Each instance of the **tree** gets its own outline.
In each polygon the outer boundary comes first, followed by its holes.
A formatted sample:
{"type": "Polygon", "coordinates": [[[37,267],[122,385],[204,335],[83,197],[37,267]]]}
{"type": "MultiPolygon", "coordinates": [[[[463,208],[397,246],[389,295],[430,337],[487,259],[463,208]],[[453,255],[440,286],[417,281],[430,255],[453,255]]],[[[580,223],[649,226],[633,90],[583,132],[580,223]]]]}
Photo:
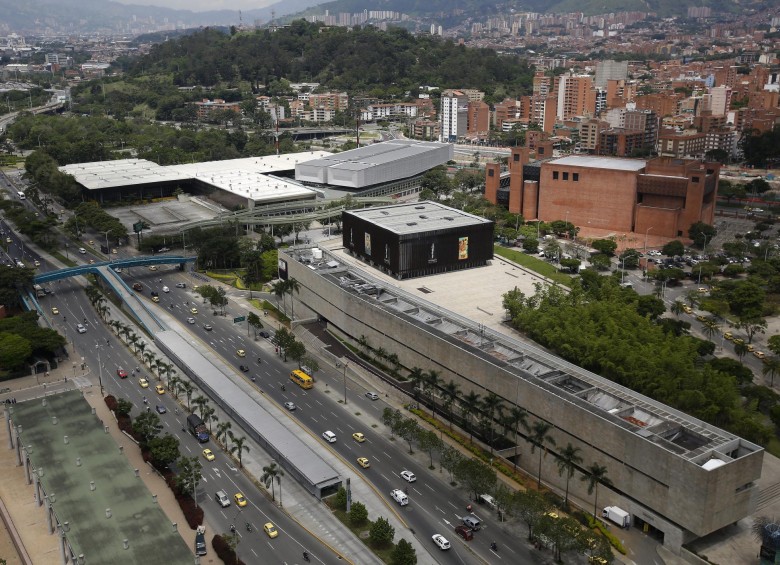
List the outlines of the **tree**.
{"type": "Polygon", "coordinates": [[[203,413],[204,409],[208,406],[209,402],[209,398],[203,395],[199,395],[199,396],[193,399],[192,403],[200,412],[201,420],[203,417],[203,413]]]}
{"type": "Polygon", "coordinates": [[[564,472],[566,475],[566,487],[565,492],[564,507],[568,507],[568,496],[570,479],[574,476],[577,467],[582,461],[582,457],[579,455],[581,451],[580,448],[572,446],[569,442],[564,449],[562,449],[558,457],[557,464],[559,476],[563,476],[564,472]]]}
{"type": "Polygon", "coordinates": [[[596,254],[591,257],[590,262],[592,267],[598,271],[606,271],[610,269],[611,264],[609,256],[604,254],[596,254]]]}
{"type": "Polygon", "coordinates": [[[493,436],[494,428],[493,423],[494,419],[494,415],[497,409],[501,408],[502,398],[491,391],[485,397],[482,401],[482,409],[486,416],[486,418],[489,428],[489,442],[491,457],[493,454],[493,436]]]}
{"type": "Polygon", "coordinates": [[[402,413],[398,409],[394,410],[386,406],[383,411],[383,423],[390,428],[391,434],[391,439],[394,439],[396,433],[399,433],[401,427],[404,420],[402,413]]]}
{"type": "Polygon", "coordinates": [[[596,463],[592,463],[586,470],[586,474],[581,476],[581,480],[588,483],[588,489],[587,491],[589,495],[594,494],[595,490],[593,517],[597,519],[598,493],[598,487],[600,483],[606,486],[611,486],[612,482],[607,477],[607,468],[596,463]]]}
{"type": "Polygon", "coordinates": [[[537,488],[541,488],[541,471],[542,455],[548,451],[544,444],[555,446],[555,440],[548,434],[553,427],[550,423],[538,420],[532,424],[528,441],[532,444],[531,453],[533,454],[536,449],[539,448],[539,457],[537,483],[537,488]]]}
{"type": "Polygon", "coordinates": [[[149,449],[152,461],[155,467],[159,469],[165,469],[180,456],[178,439],[168,433],[161,438],[157,437],[149,441],[149,449]]]}
{"type": "Polygon", "coordinates": [[[283,470],[274,462],[269,465],[262,468],[263,472],[261,476],[261,480],[265,485],[266,488],[268,488],[270,483],[272,491],[272,501],[275,501],[275,490],[273,484],[277,476],[284,476],[283,470]]]}
{"type": "Polygon", "coordinates": [[[414,366],[410,371],[408,377],[412,384],[414,395],[415,401],[419,400],[418,399],[418,391],[421,389],[425,379],[425,373],[422,368],[414,366]]]}
{"type": "Polygon", "coordinates": [[[250,312],[247,317],[247,322],[250,327],[254,330],[254,338],[256,341],[258,331],[264,327],[260,318],[256,313],[250,312]]]}
{"type": "Polygon", "coordinates": [[[417,561],[416,552],[411,543],[404,539],[400,539],[391,553],[390,558],[390,565],[416,565],[417,561]]]}
{"type": "Polygon", "coordinates": [[[176,484],[182,493],[191,493],[197,507],[196,489],[202,477],[202,465],[198,457],[181,457],[177,463],[178,473],[175,478],[176,484]]]}
{"type": "Polygon", "coordinates": [[[459,386],[452,380],[442,386],[442,394],[444,399],[443,406],[448,415],[450,429],[452,429],[453,421],[453,414],[452,407],[458,396],[459,390],[459,386]]]}
{"type": "Polygon", "coordinates": [[[717,230],[711,225],[701,222],[696,222],[689,227],[688,234],[698,248],[704,249],[707,242],[712,240],[713,237],[717,234],[717,230]]]}
{"type": "Polygon", "coordinates": [[[428,452],[430,460],[429,469],[434,469],[433,460],[433,453],[442,447],[442,442],[438,435],[433,431],[420,428],[417,435],[417,440],[420,450],[428,452]]]}
{"type": "Polygon", "coordinates": [[[440,381],[440,373],[434,370],[430,370],[425,374],[423,383],[424,385],[425,391],[429,397],[433,418],[435,421],[435,404],[436,388],[438,388],[440,381]]]}
{"type": "Polygon", "coordinates": [[[33,349],[31,343],[26,339],[17,334],[7,333],[0,333],[0,367],[14,369],[23,365],[25,361],[32,353],[33,349]]]}
{"type": "Polygon", "coordinates": [[[351,525],[356,526],[360,526],[366,523],[368,517],[368,513],[366,508],[364,504],[356,501],[357,502],[352,502],[350,510],[348,517],[351,525]]]}
{"type": "Polygon", "coordinates": [[[394,529],[386,518],[382,517],[378,517],[372,524],[369,531],[369,538],[373,546],[379,548],[386,547],[391,544],[395,533],[394,529]]]}
{"type": "Polygon", "coordinates": [[[493,492],[497,481],[496,471],[478,459],[470,458],[463,458],[456,468],[454,473],[459,482],[463,484],[467,490],[471,492],[475,501],[480,494],[493,492]]]}
{"type": "Polygon", "coordinates": [[[599,252],[608,256],[613,256],[617,248],[617,242],[612,239],[597,239],[592,242],[591,246],[599,252]]]}
{"type": "Polygon", "coordinates": [[[453,483],[453,474],[460,464],[464,457],[459,450],[451,446],[445,445],[441,451],[440,460],[440,466],[448,471],[450,476],[450,483],[453,483]]]}
{"type": "Polygon", "coordinates": [[[239,463],[239,468],[243,468],[242,461],[243,450],[249,451],[250,449],[248,445],[244,445],[248,438],[242,436],[240,437],[235,435],[230,431],[228,431],[228,436],[230,439],[232,444],[229,449],[230,453],[237,456],[239,463]]]}
{"type": "Polygon", "coordinates": [[[675,316],[679,317],[684,311],[684,306],[683,302],[679,300],[675,300],[672,304],[670,308],[670,310],[675,316]]]}
{"type": "Polygon", "coordinates": [[[226,422],[218,423],[217,428],[216,438],[219,442],[221,437],[224,444],[226,441],[227,435],[230,430],[232,426],[231,422],[226,422]]]}
{"type": "Polygon", "coordinates": [[[133,431],[141,437],[141,443],[143,444],[148,445],[151,440],[158,436],[163,429],[159,416],[155,413],[148,410],[147,412],[143,412],[133,420],[133,431]]]}
{"type": "Polygon", "coordinates": [[[414,453],[412,443],[417,439],[419,431],[419,426],[416,420],[409,418],[403,419],[403,421],[398,432],[401,437],[406,440],[409,446],[409,452],[410,454],[414,453]]]}
{"type": "Polygon", "coordinates": [[[780,374],[780,357],[774,355],[764,360],[764,364],[762,368],[762,373],[765,378],[768,374],[771,379],[770,383],[770,387],[774,387],[774,377],[778,374],[780,374]]]}
{"type": "Polygon", "coordinates": [[[528,539],[533,539],[535,532],[535,528],[544,515],[549,511],[550,505],[540,492],[530,489],[524,489],[516,492],[514,496],[512,506],[515,512],[526,524],[529,530],[528,539]]]}
{"type": "Polygon", "coordinates": [[[685,253],[685,248],[682,242],[678,240],[673,240],[664,245],[661,250],[663,254],[670,257],[681,256],[685,253]]]}
{"type": "Polygon", "coordinates": [[[471,442],[473,438],[473,430],[469,424],[471,417],[476,411],[479,405],[480,400],[480,396],[473,391],[472,391],[460,400],[462,414],[469,428],[470,438],[471,442]]]}
{"type": "Polygon", "coordinates": [[[295,321],[294,320],[294,302],[293,293],[300,293],[300,283],[296,279],[291,277],[286,282],[285,287],[285,292],[289,293],[291,298],[291,320],[295,321]]]}

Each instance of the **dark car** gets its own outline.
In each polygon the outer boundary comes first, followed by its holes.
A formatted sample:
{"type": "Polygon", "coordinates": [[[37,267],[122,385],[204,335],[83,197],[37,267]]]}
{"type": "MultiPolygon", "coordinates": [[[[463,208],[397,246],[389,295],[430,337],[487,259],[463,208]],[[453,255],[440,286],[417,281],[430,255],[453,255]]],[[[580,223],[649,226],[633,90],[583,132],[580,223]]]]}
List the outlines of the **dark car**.
{"type": "Polygon", "coordinates": [[[464,540],[469,541],[473,539],[473,533],[471,529],[464,525],[457,525],[454,529],[455,533],[464,539],[464,540]]]}
{"type": "Polygon", "coordinates": [[[141,291],[143,288],[142,284],[137,282],[132,285],[133,290],[137,291],[141,291]]]}
{"type": "Polygon", "coordinates": [[[151,294],[152,297],[159,297],[159,293],[155,291],[152,291],[151,294]]]}
{"type": "Polygon", "coordinates": [[[264,338],[269,338],[270,336],[269,332],[265,331],[266,330],[261,330],[259,333],[260,336],[264,338]]]}
{"type": "Polygon", "coordinates": [[[240,370],[243,372],[247,372],[249,371],[249,367],[248,366],[240,365],[240,370]]]}
{"type": "Polygon", "coordinates": [[[163,405],[156,405],[155,410],[156,408],[157,413],[162,414],[168,413],[167,412],[167,410],[165,406],[163,405]]]}

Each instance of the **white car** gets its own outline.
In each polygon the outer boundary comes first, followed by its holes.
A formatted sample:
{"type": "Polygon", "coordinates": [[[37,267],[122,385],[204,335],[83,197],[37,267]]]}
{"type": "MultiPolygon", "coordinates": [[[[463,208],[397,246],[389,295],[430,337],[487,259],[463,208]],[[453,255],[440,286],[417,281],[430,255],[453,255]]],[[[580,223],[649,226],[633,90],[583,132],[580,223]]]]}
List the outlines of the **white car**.
{"type": "Polygon", "coordinates": [[[86,333],[87,330],[85,326],[80,323],[78,324],[77,325],[77,329],[78,333],[86,333]]]}
{"type": "Polygon", "coordinates": [[[165,294],[166,293],[170,292],[170,290],[168,286],[163,286],[162,290],[165,294]]]}
{"type": "Polygon", "coordinates": [[[416,477],[414,473],[410,471],[406,470],[403,470],[400,474],[401,477],[405,480],[410,483],[416,481],[416,477]]]}
{"type": "Polygon", "coordinates": [[[440,534],[434,534],[432,537],[433,542],[442,550],[446,550],[450,549],[450,542],[440,534]]]}
{"type": "Polygon", "coordinates": [[[186,319],[189,324],[195,324],[196,322],[196,320],[194,318],[190,317],[186,319]]]}
{"type": "Polygon", "coordinates": [[[82,247],[78,249],[79,253],[82,254],[86,254],[86,249],[82,247]]]}
{"type": "Polygon", "coordinates": [[[391,493],[391,497],[401,506],[407,505],[409,501],[408,497],[402,490],[398,489],[394,489],[391,493]]]}
{"type": "Polygon", "coordinates": [[[222,508],[227,507],[231,505],[230,499],[224,490],[220,490],[215,493],[215,499],[222,508]]]}
{"type": "Polygon", "coordinates": [[[186,284],[182,282],[179,282],[178,284],[177,282],[175,286],[178,288],[186,288],[186,284]]]}
{"type": "Polygon", "coordinates": [[[323,440],[324,439],[329,443],[333,443],[337,441],[336,435],[331,431],[326,431],[322,433],[323,440]]]}

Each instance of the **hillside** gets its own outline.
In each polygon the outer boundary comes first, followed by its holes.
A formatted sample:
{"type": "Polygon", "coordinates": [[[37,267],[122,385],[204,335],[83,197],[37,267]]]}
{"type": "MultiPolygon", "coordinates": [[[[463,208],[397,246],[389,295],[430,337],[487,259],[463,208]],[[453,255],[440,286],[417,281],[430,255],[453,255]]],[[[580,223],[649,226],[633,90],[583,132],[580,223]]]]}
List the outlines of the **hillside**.
{"type": "MultiPolygon", "coordinates": [[[[702,6],[702,0],[558,0],[506,0],[497,2],[493,0],[338,0],[331,2],[323,3],[305,12],[322,14],[327,9],[331,15],[342,12],[360,12],[364,10],[392,10],[423,18],[449,18],[461,11],[463,17],[478,17],[496,13],[522,12],[529,11],[544,13],[582,12],[586,15],[592,15],[623,11],[645,11],[656,12],[661,16],[685,16],[689,6],[702,6]]],[[[741,2],[733,0],[710,0],[705,4],[711,7],[714,13],[736,13],[752,7],[756,9],[765,3],[759,0],[746,0],[741,2]]]]}
{"type": "Polygon", "coordinates": [[[433,37],[417,37],[397,28],[384,33],[372,28],[353,30],[345,28],[326,28],[300,20],[275,32],[264,30],[241,33],[232,36],[209,29],[155,46],[149,55],[135,62],[129,71],[131,76],[142,73],[172,76],[177,86],[238,86],[242,83],[269,85],[282,78],[292,81],[320,82],[328,88],[398,98],[408,92],[416,94],[421,84],[432,84],[447,88],[481,88],[501,100],[504,96],[527,93],[531,85],[531,70],[519,58],[500,56],[493,50],[469,48],[433,37]]]}

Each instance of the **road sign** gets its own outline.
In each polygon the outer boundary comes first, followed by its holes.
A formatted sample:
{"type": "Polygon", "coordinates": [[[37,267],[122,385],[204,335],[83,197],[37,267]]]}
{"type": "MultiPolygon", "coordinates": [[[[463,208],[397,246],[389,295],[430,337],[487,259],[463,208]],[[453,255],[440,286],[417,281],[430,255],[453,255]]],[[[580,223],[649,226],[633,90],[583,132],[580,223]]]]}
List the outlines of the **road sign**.
{"type": "Polygon", "coordinates": [[[246,317],[244,316],[239,316],[234,318],[234,323],[237,323],[242,322],[246,320],[246,317]]]}

